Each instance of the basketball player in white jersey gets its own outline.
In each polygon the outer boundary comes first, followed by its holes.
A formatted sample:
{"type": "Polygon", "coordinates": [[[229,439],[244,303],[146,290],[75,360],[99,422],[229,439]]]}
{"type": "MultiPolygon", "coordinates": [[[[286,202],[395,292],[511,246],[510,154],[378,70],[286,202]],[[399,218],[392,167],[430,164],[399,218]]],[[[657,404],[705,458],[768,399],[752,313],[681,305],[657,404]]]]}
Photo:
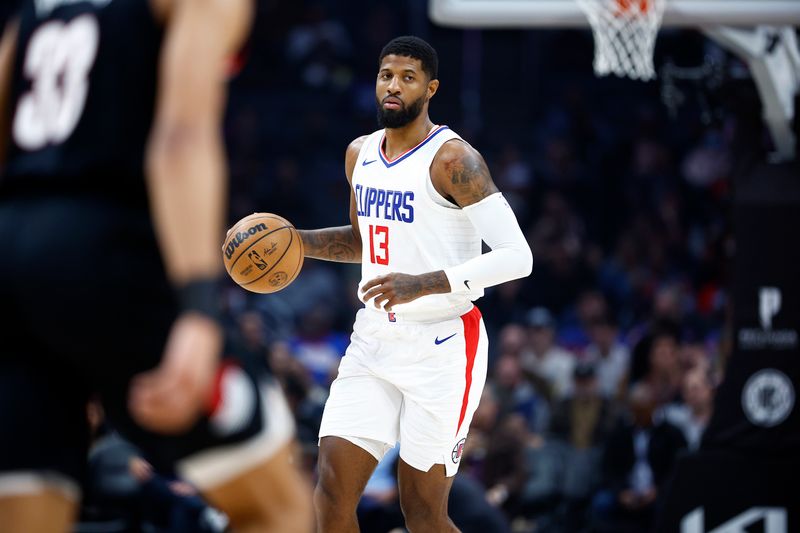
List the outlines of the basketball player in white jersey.
{"type": "Polygon", "coordinates": [[[482,295],[484,288],[531,274],[532,254],[512,210],[497,189],[480,154],[446,126],[435,125],[428,116],[428,104],[438,89],[436,52],[428,43],[416,37],[400,37],[389,42],[380,53],[376,92],[380,130],[352,141],[346,152],[345,165],[351,189],[350,226],[301,231],[307,257],[363,264],[359,296],[366,306],[357,313],[352,338],[327,401],[320,431],[319,481],[314,496],[319,528],[325,532],[357,532],[356,506],[369,477],[387,450],[400,442],[399,480],[400,500],[408,528],[412,533],[458,531],[447,515],[448,492],[459,464],[470,421],[482,393],[487,367],[487,338],[480,311],[471,303],[482,295]],[[482,256],[481,240],[492,249],[482,256]]]}

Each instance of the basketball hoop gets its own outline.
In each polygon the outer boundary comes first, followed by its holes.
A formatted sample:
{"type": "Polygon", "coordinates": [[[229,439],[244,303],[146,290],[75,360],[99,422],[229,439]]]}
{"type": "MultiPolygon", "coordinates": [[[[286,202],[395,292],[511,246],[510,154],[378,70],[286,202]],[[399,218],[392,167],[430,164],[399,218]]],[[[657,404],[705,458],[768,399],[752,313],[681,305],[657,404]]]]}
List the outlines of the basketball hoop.
{"type": "Polygon", "coordinates": [[[594,69],[596,74],[602,76],[612,73],[618,76],[642,80],[649,80],[655,78],[655,71],[653,65],[653,56],[656,37],[663,17],[666,0],[575,0],[587,16],[593,31],[595,47],[594,69]]]}

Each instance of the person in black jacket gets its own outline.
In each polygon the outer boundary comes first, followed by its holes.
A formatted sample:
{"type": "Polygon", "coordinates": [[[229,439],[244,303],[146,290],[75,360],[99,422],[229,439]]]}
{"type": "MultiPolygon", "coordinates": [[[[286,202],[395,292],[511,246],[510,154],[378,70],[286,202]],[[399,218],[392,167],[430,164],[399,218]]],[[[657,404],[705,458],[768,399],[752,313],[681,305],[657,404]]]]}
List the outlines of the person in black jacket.
{"type": "Polygon", "coordinates": [[[620,533],[627,531],[648,531],[651,527],[660,492],[671,473],[676,459],[680,452],[686,448],[686,442],[680,430],[666,421],[654,421],[654,415],[657,405],[655,396],[648,383],[640,382],[631,387],[628,398],[628,414],[611,433],[606,443],[603,458],[603,490],[596,496],[593,507],[596,531],[612,531],[620,533]]]}

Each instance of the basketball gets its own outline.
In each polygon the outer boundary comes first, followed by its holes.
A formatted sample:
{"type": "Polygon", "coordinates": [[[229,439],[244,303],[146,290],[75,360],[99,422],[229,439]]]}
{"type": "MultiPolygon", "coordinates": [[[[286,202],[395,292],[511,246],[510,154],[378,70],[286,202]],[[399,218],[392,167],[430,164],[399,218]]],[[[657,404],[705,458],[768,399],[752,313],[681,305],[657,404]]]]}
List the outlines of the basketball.
{"type": "Polygon", "coordinates": [[[273,293],[286,287],[296,278],[300,271],[304,260],[304,250],[302,241],[297,231],[292,224],[281,216],[269,213],[254,213],[238,221],[229,231],[222,249],[225,268],[233,280],[243,288],[256,293],[273,293]]]}

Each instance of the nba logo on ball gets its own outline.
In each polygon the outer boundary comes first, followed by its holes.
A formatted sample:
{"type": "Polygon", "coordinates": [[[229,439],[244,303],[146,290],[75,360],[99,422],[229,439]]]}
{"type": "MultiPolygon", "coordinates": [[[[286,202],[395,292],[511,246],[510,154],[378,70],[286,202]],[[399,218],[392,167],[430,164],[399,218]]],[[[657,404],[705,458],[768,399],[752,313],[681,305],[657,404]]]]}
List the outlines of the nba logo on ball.
{"type": "Polygon", "coordinates": [[[451,455],[453,463],[458,463],[462,455],[465,442],[466,438],[462,438],[455,446],[453,450],[451,455]]]}

